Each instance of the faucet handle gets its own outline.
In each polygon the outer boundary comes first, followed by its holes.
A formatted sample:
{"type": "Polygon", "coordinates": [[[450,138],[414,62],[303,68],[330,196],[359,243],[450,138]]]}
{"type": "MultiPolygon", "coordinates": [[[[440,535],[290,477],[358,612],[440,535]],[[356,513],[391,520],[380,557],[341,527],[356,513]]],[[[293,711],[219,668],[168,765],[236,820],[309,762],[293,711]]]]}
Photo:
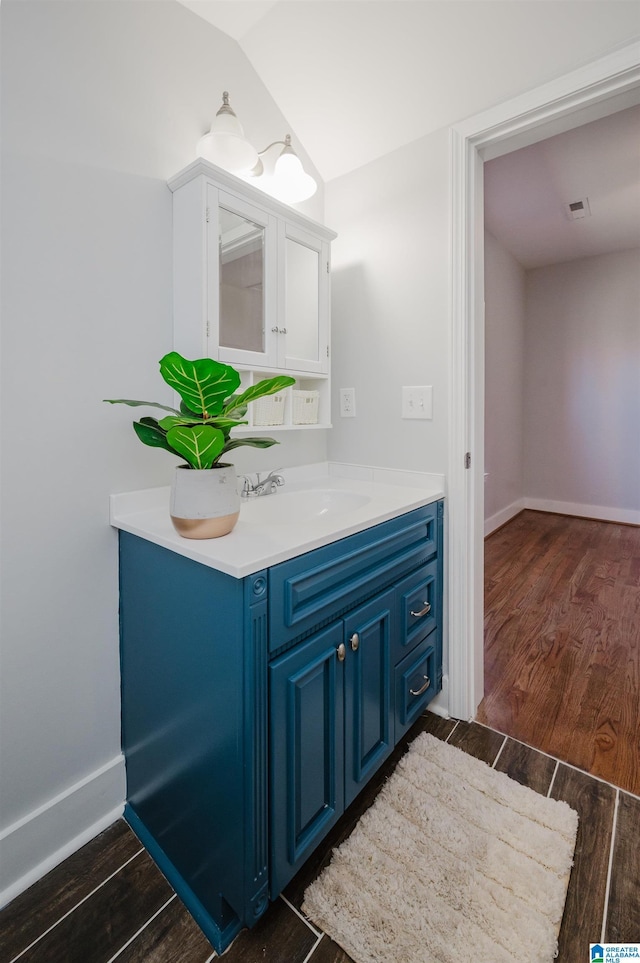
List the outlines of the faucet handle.
{"type": "Polygon", "coordinates": [[[284,485],[285,481],[284,477],[275,470],[268,474],[265,478],[261,477],[260,473],[256,473],[256,481],[254,483],[249,475],[244,475],[240,476],[243,481],[242,488],[240,493],[241,497],[246,498],[267,494],[275,491],[277,487],[284,485]]]}
{"type": "Polygon", "coordinates": [[[274,483],[279,487],[285,484],[285,480],[283,476],[279,473],[281,469],[276,469],[271,471],[265,480],[265,483],[269,482],[274,483]]]}

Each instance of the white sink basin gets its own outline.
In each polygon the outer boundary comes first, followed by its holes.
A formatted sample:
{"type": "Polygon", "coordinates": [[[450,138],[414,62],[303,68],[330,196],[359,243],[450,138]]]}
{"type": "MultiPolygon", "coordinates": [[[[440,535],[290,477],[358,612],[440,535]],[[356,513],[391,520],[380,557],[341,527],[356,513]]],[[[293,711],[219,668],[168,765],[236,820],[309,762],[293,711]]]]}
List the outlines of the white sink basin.
{"type": "Polygon", "coordinates": [[[269,495],[243,500],[241,511],[241,520],[261,524],[297,524],[346,514],[364,506],[370,502],[370,496],[336,489],[324,488],[295,491],[279,491],[269,495]]]}

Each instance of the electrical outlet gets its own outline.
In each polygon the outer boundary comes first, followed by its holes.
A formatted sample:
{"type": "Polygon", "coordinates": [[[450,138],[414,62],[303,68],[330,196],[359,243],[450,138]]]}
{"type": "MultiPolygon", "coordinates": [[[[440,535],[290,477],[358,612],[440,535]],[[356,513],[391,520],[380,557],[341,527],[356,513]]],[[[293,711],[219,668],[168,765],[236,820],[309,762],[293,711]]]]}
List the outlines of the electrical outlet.
{"type": "Polygon", "coordinates": [[[343,388],[339,390],[340,408],[340,413],[341,417],[355,417],[356,413],[355,404],[355,388],[343,388]]]}
{"type": "Polygon", "coordinates": [[[402,418],[407,419],[433,419],[433,390],[432,386],[404,386],[402,389],[402,418]]]}

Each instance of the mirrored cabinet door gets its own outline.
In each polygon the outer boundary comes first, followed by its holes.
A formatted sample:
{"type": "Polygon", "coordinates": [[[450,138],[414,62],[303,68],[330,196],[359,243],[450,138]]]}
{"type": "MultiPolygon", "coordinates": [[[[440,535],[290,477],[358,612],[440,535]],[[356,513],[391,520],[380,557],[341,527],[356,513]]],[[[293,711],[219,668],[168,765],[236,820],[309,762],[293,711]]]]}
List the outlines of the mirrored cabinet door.
{"type": "Polygon", "coordinates": [[[217,198],[215,223],[210,223],[210,250],[211,284],[209,290],[209,311],[217,331],[218,358],[228,363],[272,364],[276,362],[277,342],[271,333],[269,323],[276,315],[275,301],[266,280],[275,263],[276,246],[275,227],[268,214],[220,191],[217,198]]]}
{"type": "Polygon", "coordinates": [[[327,281],[329,250],[327,245],[317,238],[290,225],[282,227],[280,251],[284,277],[282,288],[284,293],[280,311],[281,327],[285,327],[285,338],[279,342],[279,358],[284,367],[306,371],[323,372],[327,370],[328,349],[327,296],[327,281]]]}
{"type": "Polygon", "coordinates": [[[287,354],[291,357],[312,361],[319,361],[318,332],[319,306],[319,267],[320,253],[288,237],[286,241],[286,268],[285,313],[287,328],[287,354]]]}
{"type": "Polygon", "coordinates": [[[264,257],[265,239],[265,227],[221,206],[219,212],[219,342],[222,347],[235,348],[263,353],[265,349],[264,257]]]}

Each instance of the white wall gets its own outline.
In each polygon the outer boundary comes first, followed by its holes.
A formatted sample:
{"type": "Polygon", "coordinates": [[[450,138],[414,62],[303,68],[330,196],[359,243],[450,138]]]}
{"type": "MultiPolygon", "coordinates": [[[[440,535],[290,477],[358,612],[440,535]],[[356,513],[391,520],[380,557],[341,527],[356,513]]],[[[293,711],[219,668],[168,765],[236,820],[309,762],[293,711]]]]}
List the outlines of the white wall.
{"type": "Polygon", "coordinates": [[[486,315],[485,320],[485,471],[489,473],[485,487],[485,532],[489,534],[524,507],[640,524],[640,250],[580,259],[527,271],[486,231],[485,244],[486,315]]]}
{"type": "Polygon", "coordinates": [[[485,533],[503,524],[520,510],[524,489],[523,378],[524,374],[525,290],[525,270],[489,231],[485,231],[485,508],[485,533]]]}
{"type": "Polygon", "coordinates": [[[449,302],[448,191],[448,131],[439,131],[327,185],[327,222],[339,235],[332,248],[332,348],[333,428],[329,441],[330,456],[334,460],[444,474],[447,460],[448,318],[449,302]],[[405,420],[401,418],[401,386],[429,385],[433,387],[433,420],[405,420]],[[337,392],[343,387],[356,388],[356,418],[340,418],[337,392]]]}
{"type": "MultiPolygon", "coordinates": [[[[0,757],[0,894],[5,900],[111,819],[123,803],[124,786],[120,744],[117,566],[117,537],[108,524],[108,493],[169,483],[172,459],[138,443],[131,428],[131,412],[102,404],[105,397],[167,398],[156,363],[171,346],[171,195],[164,180],[191,161],[196,140],[208,127],[226,88],[249,136],[256,144],[266,143],[290,128],[235,43],[175,2],[18,2],[3,0],[0,9],[2,36],[2,635],[0,757]]],[[[295,433],[278,450],[240,453],[237,462],[242,471],[325,459],[324,432],[295,433]]],[[[319,219],[323,205],[322,189],[303,210],[319,219]]]]}
{"type": "Polygon", "coordinates": [[[530,506],[640,523],[640,251],[633,250],[543,267],[527,272],[527,297],[525,401],[525,491],[530,506]]]}

